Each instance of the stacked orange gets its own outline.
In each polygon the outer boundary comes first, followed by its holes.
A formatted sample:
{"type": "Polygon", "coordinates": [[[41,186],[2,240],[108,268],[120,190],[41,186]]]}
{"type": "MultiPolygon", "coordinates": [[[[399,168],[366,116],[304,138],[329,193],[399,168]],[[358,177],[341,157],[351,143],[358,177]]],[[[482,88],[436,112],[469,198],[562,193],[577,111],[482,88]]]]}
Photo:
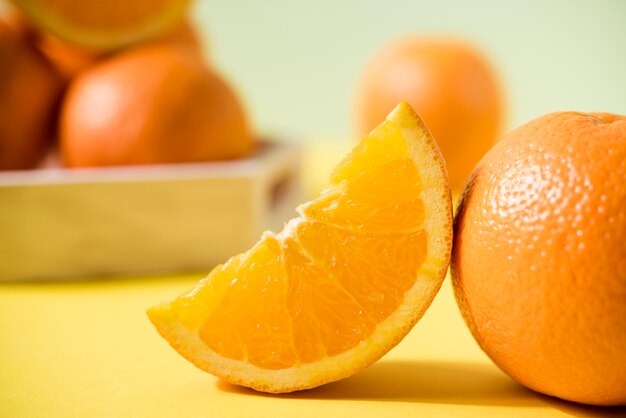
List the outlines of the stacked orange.
{"type": "Polygon", "coordinates": [[[41,161],[50,145],[50,133],[53,128],[55,111],[62,88],[61,79],[41,54],[22,37],[19,28],[6,22],[0,21],[0,169],[14,169],[34,167],[41,161]]]}
{"type": "Polygon", "coordinates": [[[205,61],[198,36],[186,17],[189,0],[134,0],[120,9],[115,3],[98,0],[29,1],[13,0],[17,10],[6,16],[0,28],[0,58],[4,63],[0,100],[1,120],[0,141],[0,169],[20,169],[36,167],[47,153],[58,145],[63,164],[68,167],[188,162],[239,158],[252,151],[253,141],[249,120],[241,100],[231,86],[205,61]],[[18,88],[29,83],[39,88],[18,88]]]}

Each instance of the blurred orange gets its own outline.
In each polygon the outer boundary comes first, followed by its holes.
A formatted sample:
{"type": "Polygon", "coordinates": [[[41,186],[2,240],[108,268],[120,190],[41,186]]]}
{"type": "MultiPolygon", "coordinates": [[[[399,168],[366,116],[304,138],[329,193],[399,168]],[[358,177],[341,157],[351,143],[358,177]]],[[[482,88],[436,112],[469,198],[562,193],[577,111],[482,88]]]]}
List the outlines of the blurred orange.
{"type": "MultiPolygon", "coordinates": [[[[107,53],[67,42],[47,32],[38,30],[16,9],[9,9],[5,18],[6,22],[27,40],[37,47],[57,72],[67,82],[80,71],[106,57],[107,53]]],[[[182,23],[151,41],[160,42],[171,42],[183,44],[197,49],[200,54],[202,50],[202,41],[194,28],[186,18],[182,23]]]]}
{"type": "Polygon", "coordinates": [[[120,2],[97,0],[12,0],[13,4],[24,14],[33,25],[43,32],[52,34],[74,45],[78,45],[93,50],[116,50],[137,43],[162,36],[183,21],[190,0],[125,0],[123,6],[120,2]]]}
{"type": "Polygon", "coordinates": [[[80,71],[93,64],[103,57],[103,54],[98,52],[72,45],[52,35],[41,33],[36,38],[35,43],[38,48],[58,73],[65,81],[69,81],[73,77],[80,71]]]}
{"type": "Polygon", "coordinates": [[[203,49],[203,42],[196,29],[188,19],[185,19],[181,24],[175,27],[172,31],[168,32],[162,37],[157,39],[157,41],[179,43],[186,46],[197,49],[200,53],[203,49]]]}
{"type": "Polygon", "coordinates": [[[0,19],[9,27],[23,39],[26,41],[32,42],[36,35],[36,30],[30,25],[25,17],[17,10],[9,6],[6,10],[4,10],[0,19]]]}
{"type": "Polygon", "coordinates": [[[369,132],[392,109],[401,101],[406,100],[423,119],[437,141],[446,162],[452,187],[456,189],[462,187],[474,166],[495,141],[502,125],[503,113],[503,103],[495,74],[478,51],[468,44],[453,40],[408,37],[390,43],[374,56],[365,68],[358,86],[355,110],[357,133],[359,137],[369,132]]]}
{"type": "Polygon", "coordinates": [[[185,162],[239,158],[251,150],[253,142],[247,117],[239,99],[230,86],[215,73],[205,68],[199,55],[191,48],[169,43],[158,43],[128,50],[93,66],[78,75],[70,85],[63,107],[60,125],[61,150],[65,163],[70,167],[185,162]]]}
{"type": "MultiPolygon", "coordinates": [[[[72,78],[79,72],[94,64],[108,55],[100,51],[90,49],[69,43],[58,38],[53,35],[45,33],[38,33],[34,42],[48,60],[62,77],[68,81],[72,78]]],[[[159,38],[155,39],[149,42],[167,42],[176,43],[194,48],[200,53],[202,52],[202,43],[196,31],[186,19],[184,22],[169,32],[159,38]]]]}
{"type": "Polygon", "coordinates": [[[24,37],[25,33],[20,27],[0,20],[0,169],[21,169],[34,167],[41,161],[54,137],[54,119],[62,88],[61,80],[41,55],[24,37]]]}

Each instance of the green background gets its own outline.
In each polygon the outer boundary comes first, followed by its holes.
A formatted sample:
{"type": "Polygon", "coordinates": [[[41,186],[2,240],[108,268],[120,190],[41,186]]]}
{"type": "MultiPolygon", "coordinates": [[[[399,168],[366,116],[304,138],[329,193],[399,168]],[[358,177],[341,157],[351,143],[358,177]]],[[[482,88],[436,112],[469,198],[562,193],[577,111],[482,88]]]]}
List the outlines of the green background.
{"type": "Polygon", "coordinates": [[[409,34],[456,36],[478,45],[490,59],[500,76],[507,98],[507,130],[547,112],[562,110],[601,111],[626,114],[626,0],[477,1],[410,1],[406,0],[364,1],[298,1],[276,0],[252,1],[198,0],[194,7],[194,17],[206,42],[207,55],[213,66],[234,83],[247,104],[255,124],[261,133],[305,140],[324,138],[345,138],[351,136],[356,82],[365,63],[385,42],[409,34]]]}

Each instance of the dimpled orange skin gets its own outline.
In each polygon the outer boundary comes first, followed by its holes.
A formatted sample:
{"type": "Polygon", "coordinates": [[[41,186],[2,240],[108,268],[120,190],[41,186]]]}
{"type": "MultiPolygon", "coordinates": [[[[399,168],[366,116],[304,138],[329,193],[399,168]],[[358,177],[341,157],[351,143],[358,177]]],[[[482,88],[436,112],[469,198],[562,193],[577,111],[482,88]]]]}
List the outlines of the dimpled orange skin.
{"type": "Polygon", "coordinates": [[[626,117],[603,113],[550,113],[507,134],[479,163],[465,189],[455,221],[452,273],[457,300],[475,339],[496,364],[517,381],[537,391],[571,401],[599,405],[626,405],[626,117]]]}
{"type": "Polygon", "coordinates": [[[229,85],[206,67],[195,49],[164,43],[131,49],[91,67],[79,75],[71,84],[62,110],[60,135],[62,155],[67,166],[72,167],[172,163],[233,159],[244,156],[252,149],[253,141],[247,118],[241,102],[229,85]]]}
{"type": "Polygon", "coordinates": [[[432,133],[440,148],[445,160],[453,189],[461,189],[474,166],[496,141],[503,123],[504,107],[501,91],[494,72],[480,52],[470,45],[457,40],[414,37],[405,37],[390,43],[374,56],[366,66],[358,84],[355,111],[356,130],[359,138],[373,129],[398,102],[406,100],[422,118],[432,133]]]}

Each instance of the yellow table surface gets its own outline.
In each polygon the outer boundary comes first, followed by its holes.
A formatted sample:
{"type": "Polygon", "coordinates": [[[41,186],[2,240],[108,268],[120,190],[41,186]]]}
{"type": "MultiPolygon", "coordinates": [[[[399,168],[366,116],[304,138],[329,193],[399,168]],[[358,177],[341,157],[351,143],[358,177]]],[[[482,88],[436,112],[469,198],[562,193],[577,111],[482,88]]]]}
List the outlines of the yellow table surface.
{"type": "MultiPolygon", "coordinates": [[[[284,395],[268,395],[230,385],[196,368],[176,353],[156,332],[145,315],[145,309],[158,301],[171,298],[191,288],[204,274],[176,277],[142,278],[56,283],[0,284],[0,418],[73,417],[304,417],[507,417],[626,417],[626,408],[597,408],[578,405],[537,394],[517,384],[494,366],[473,340],[461,317],[448,278],[425,316],[402,342],[379,361],[355,376],[308,391],[284,395]]],[[[314,196],[324,187],[330,170],[350,148],[350,141],[334,138],[307,145],[303,164],[304,189],[307,196],[314,196]]]]}
{"type": "Polygon", "coordinates": [[[227,384],[193,366],[173,351],[151,326],[144,312],[149,305],[187,290],[201,275],[196,276],[70,283],[0,284],[0,417],[244,417],[387,417],[557,417],[626,416],[626,409],[585,407],[539,395],[518,385],[495,367],[476,345],[464,324],[455,303],[449,279],[421,321],[401,343],[378,362],[355,376],[308,391],[284,395],[266,395],[227,384]]]}

